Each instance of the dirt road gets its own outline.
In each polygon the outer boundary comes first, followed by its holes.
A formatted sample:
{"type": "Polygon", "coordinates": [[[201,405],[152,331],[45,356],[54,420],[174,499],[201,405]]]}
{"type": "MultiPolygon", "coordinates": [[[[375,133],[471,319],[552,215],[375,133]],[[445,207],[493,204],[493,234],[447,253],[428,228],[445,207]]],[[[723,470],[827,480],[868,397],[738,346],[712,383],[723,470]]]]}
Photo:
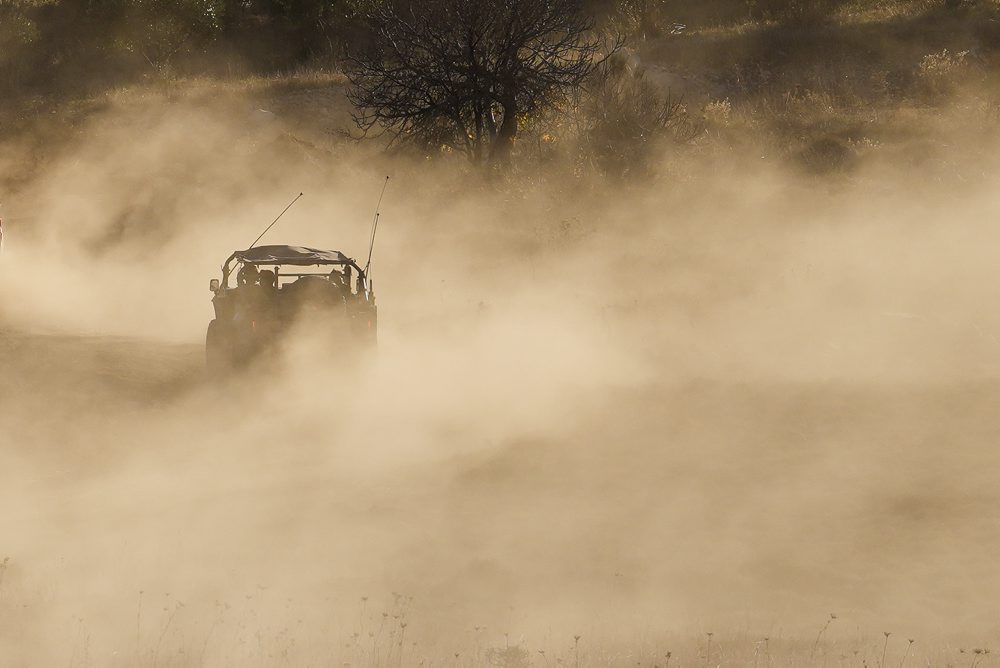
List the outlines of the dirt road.
{"type": "Polygon", "coordinates": [[[152,649],[161,631],[160,652],[188,651],[222,604],[255,611],[210,644],[209,657],[230,657],[253,624],[275,644],[288,618],[300,619],[297,652],[330,652],[329,625],[348,638],[357,630],[357,601],[372,596],[374,617],[400,603],[389,592],[411,597],[412,632],[435,644],[469,621],[538,636],[538,624],[591,630],[634,615],[682,628],[751,617],[753,627],[809,625],[832,609],[856,623],[927,629],[946,623],[974,630],[984,624],[977,612],[1000,592],[992,565],[998,540],[991,511],[1000,500],[991,476],[998,460],[1000,382],[911,386],[816,383],[620,383],[550,398],[535,392],[541,413],[517,403],[518,387],[507,388],[499,376],[476,379],[495,389],[481,398],[435,382],[420,397],[401,381],[422,367],[403,350],[387,350],[392,369],[382,362],[331,383],[330,368],[299,368],[278,379],[257,379],[219,390],[202,382],[200,345],[4,332],[0,336],[0,417],[3,433],[0,525],[7,527],[3,625],[19,629],[3,647],[26,658],[80,652],[85,631],[94,657],[152,649]],[[56,649],[41,640],[52,631],[73,639],[56,649]],[[142,590],[148,609],[136,636],[137,597],[142,590]]]}

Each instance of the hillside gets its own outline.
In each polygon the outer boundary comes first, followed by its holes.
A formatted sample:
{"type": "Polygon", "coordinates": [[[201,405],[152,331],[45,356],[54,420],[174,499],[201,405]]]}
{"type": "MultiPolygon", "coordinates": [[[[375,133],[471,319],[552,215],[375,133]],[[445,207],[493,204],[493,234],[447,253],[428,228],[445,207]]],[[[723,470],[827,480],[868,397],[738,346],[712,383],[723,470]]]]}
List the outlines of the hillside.
{"type": "MultiPolygon", "coordinates": [[[[611,151],[634,154],[649,141],[676,145],[671,151],[756,151],[816,173],[848,171],[889,154],[892,160],[935,161],[935,149],[963,136],[992,131],[995,114],[993,91],[1000,40],[1000,5],[987,1],[951,3],[941,0],[815,3],[797,9],[771,10],[744,3],[646,3],[651,18],[613,23],[628,38],[621,56],[630,76],[651,84],[657,96],[679,102],[682,122],[640,137],[610,135],[611,151]]],[[[110,107],[143,103],[168,104],[191,99],[238,101],[249,116],[257,108],[273,113],[286,132],[313,145],[330,146],[359,133],[350,119],[351,108],[344,98],[348,83],[338,68],[302,65],[292,73],[233,77],[162,70],[104,87],[104,92],[9,96],[0,112],[0,129],[8,150],[33,141],[45,144],[46,152],[85,122],[110,107]]],[[[566,144],[579,145],[579,123],[557,116],[530,121],[520,149],[529,162],[553,150],[538,137],[552,137],[566,144]]],[[[575,148],[555,153],[565,161],[575,161],[575,148]]],[[[16,170],[4,170],[6,179],[21,179],[16,170]]],[[[627,113],[616,106],[614,111],[627,121],[627,113]]]]}

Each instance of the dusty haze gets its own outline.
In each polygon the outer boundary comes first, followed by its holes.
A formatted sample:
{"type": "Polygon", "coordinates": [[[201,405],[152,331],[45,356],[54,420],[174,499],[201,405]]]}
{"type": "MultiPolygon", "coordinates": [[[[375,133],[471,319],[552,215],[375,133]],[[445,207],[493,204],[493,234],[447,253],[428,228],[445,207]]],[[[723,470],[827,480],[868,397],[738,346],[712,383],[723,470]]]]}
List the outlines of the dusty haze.
{"type": "MultiPolygon", "coordinates": [[[[742,663],[762,642],[789,666],[806,656],[878,660],[886,630],[897,661],[911,637],[922,662],[996,639],[999,586],[995,524],[1000,345],[995,268],[998,264],[995,137],[966,129],[960,100],[912,157],[887,155],[852,176],[815,177],[751,150],[664,152],[675,178],[654,183],[606,183],[531,169],[497,186],[449,165],[394,158],[341,142],[301,141],[286,119],[265,120],[240,96],[165,100],[153,94],[94,112],[3,207],[7,247],[0,261],[1,526],[0,653],[21,665],[481,665],[489,648],[523,647],[537,665],[656,663],[672,650],[676,665],[702,665],[710,631],[717,662],[742,663]],[[211,309],[207,284],[230,251],[244,247],[299,191],[306,193],[267,240],[339,249],[363,258],[372,208],[385,174],[392,174],[374,266],[381,325],[378,355],[353,366],[326,356],[306,338],[287,351],[284,363],[218,389],[202,379],[202,344],[211,309]],[[833,612],[820,650],[812,643],[833,612]]],[[[23,146],[4,145],[5,170],[24,164],[23,146]]]]}

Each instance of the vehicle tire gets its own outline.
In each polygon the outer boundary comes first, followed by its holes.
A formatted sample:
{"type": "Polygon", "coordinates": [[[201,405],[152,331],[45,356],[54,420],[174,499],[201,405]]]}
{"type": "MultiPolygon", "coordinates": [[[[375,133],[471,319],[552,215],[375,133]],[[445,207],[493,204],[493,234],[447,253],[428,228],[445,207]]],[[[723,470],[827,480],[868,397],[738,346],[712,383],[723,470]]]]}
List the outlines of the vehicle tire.
{"type": "Polygon", "coordinates": [[[209,377],[218,379],[224,377],[232,371],[232,341],[228,335],[227,328],[217,320],[213,320],[209,324],[206,336],[206,369],[209,377]]]}

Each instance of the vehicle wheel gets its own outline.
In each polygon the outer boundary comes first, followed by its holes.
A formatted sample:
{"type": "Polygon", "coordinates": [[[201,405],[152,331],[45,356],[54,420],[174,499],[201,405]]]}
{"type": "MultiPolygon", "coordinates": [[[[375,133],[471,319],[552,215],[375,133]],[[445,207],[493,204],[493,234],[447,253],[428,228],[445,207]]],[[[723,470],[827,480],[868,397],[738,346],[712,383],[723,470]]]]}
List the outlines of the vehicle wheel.
{"type": "Polygon", "coordinates": [[[232,368],[232,344],[225,328],[218,320],[212,320],[209,325],[206,336],[206,369],[210,378],[220,378],[228,375],[232,368]]]}

